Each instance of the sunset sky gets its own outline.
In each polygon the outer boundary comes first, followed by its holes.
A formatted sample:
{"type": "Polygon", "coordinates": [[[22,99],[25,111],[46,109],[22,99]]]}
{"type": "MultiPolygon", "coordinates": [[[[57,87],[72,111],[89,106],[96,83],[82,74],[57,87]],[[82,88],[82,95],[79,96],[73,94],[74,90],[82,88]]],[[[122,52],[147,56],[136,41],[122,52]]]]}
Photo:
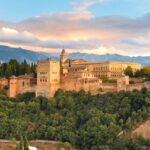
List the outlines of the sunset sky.
{"type": "Polygon", "coordinates": [[[134,56],[141,55],[150,55],[150,0],[0,0],[0,44],[9,46],[26,48],[35,51],[58,52],[63,48],[67,49],[69,53],[70,52],[82,52],[98,54],[113,53],[118,53],[118,54],[134,56]]]}

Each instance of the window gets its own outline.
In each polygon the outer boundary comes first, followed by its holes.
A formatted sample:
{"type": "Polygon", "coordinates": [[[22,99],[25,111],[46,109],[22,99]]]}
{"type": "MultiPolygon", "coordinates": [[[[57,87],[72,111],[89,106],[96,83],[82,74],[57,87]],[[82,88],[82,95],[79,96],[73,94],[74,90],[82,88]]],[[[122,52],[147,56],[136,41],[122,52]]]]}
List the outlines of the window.
{"type": "Polygon", "coordinates": [[[52,72],[53,74],[57,74],[57,72],[52,72]]]}
{"type": "Polygon", "coordinates": [[[41,75],[46,75],[48,73],[46,72],[40,72],[41,75]]]}
{"type": "Polygon", "coordinates": [[[53,79],[53,82],[57,82],[57,79],[53,79]]]}

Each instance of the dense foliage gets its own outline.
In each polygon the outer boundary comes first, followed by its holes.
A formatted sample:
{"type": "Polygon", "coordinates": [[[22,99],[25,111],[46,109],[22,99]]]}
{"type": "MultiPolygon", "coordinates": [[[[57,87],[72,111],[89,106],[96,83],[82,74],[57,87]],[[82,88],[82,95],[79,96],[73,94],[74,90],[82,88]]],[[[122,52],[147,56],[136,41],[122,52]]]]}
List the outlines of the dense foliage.
{"type": "Polygon", "coordinates": [[[128,66],[125,70],[124,72],[126,76],[127,74],[129,77],[133,77],[134,75],[133,70],[131,66],[128,66]]]}
{"type": "Polygon", "coordinates": [[[54,98],[48,100],[47,98],[41,97],[35,98],[33,94],[29,93],[21,95],[14,99],[10,99],[4,96],[0,96],[0,138],[3,139],[13,139],[11,138],[19,139],[21,135],[27,135],[28,140],[33,139],[42,139],[53,140],[57,141],[68,142],[75,146],[79,149],[84,150],[139,150],[150,147],[150,142],[144,140],[140,138],[136,139],[131,139],[127,134],[135,123],[140,122],[149,118],[150,116],[150,93],[145,88],[141,91],[126,92],[114,93],[110,93],[102,95],[98,95],[92,96],[89,92],[87,95],[84,91],[76,92],[63,92],[62,90],[58,90],[54,98]]]}
{"type": "Polygon", "coordinates": [[[1,63],[0,64],[0,77],[4,77],[8,78],[13,75],[17,76],[27,74],[34,74],[32,75],[36,76],[36,65],[34,64],[30,64],[25,61],[27,60],[25,60],[22,62],[18,62],[17,60],[13,59],[12,58],[9,62],[1,63]]]}
{"type": "Polygon", "coordinates": [[[144,67],[140,70],[138,70],[134,73],[132,68],[129,66],[125,69],[125,72],[124,70],[125,75],[128,75],[130,77],[149,77],[150,79],[150,66],[146,66],[144,67]]]}

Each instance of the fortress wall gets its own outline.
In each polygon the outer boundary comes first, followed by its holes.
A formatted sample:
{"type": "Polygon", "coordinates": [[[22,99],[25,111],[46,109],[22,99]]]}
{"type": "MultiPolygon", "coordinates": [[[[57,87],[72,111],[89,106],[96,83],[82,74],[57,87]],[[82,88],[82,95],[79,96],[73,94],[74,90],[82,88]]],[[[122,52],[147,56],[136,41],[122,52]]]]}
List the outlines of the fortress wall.
{"type": "Polygon", "coordinates": [[[61,84],[50,84],[52,85],[47,85],[40,87],[42,86],[36,86],[35,90],[36,96],[45,96],[49,98],[53,97],[58,89],[61,88],[60,85],[61,84]]]}
{"type": "Polygon", "coordinates": [[[9,80],[7,79],[0,79],[0,93],[5,87],[9,87],[9,80]]]}
{"type": "Polygon", "coordinates": [[[66,81],[62,83],[60,88],[66,91],[80,91],[82,89],[86,91],[86,92],[90,92],[94,94],[97,94],[98,92],[98,90],[101,86],[101,82],[96,82],[98,83],[92,82],[89,83],[76,80],[66,80],[66,81]]]}
{"type": "Polygon", "coordinates": [[[141,77],[137,78],[130,78],[130,82],[139,83],[141,83],[145,80],[141,77]]]}
{"type": "Polygon", "coordinates": [[[115,83],[103,83],[102,86],[102,90],[105,92],[117,92],[117,84],[115,83]]]}
{"type": "Polygon", "coordinates": [[[53,97],[58,89],[60,88],[60,84],[53,84],[55,85],[51,85],[50,88],[49,96],[47,97],[53,97]]]}
{"type": "Polygon", "coordinates": [[[22,93],[30,92],[35,93],[36,89],[36,86],[31,86],[33,87],[20,88],[17,93],[18,94],[24,94],[22,93]]]}
{"type": "Polygon", "coordinates": [[[150,90],[150,82],[147,82],[143,83],[131,84],[127,86],[127,91],[140,90],[143,88],[148,88],[146,89],[150,90]]]}
{"type": "Polygon", "coordinates": [[[7,79],[0,79],[0,84],[3,88],[4,87],[9,85],[9,80],[7,79]]]}
{"type": "Polygon", "coordinates": [[[8,96],[14,98],[19,94],[22,94],[28,92],[34,92],[35,94],[36,85],[35,85],[30,81],[35,78],[32,78],[31,76],[23,75],[25,76],[14,77],[16,76],[11,77],[9,81],[9,87],[8,96]]]}

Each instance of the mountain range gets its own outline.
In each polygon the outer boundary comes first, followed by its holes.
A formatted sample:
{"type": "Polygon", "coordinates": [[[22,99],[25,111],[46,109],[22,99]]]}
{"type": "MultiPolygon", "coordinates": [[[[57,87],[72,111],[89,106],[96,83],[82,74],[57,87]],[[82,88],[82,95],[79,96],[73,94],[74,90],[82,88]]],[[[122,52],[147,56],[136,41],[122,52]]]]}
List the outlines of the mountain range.
{"type": "Polygon", "coordinates": [[[116,54],[108,54],[98,55],[94,54],[80,53],[71,53],[70,56],[70,58],[75,59],[80,59],[78,58],[84,59],[90,61],[117,61],[121,62],[119,61],[128,62],[134,62],[139,63],[143,66],[150,66],[150,56],[138,56],[134,57],[136,56],[133,57],[127,56],[116,54]]]}
{"type": "MultiPolygon", "coordinates": [[[[29,62],[35,62],[38,60],[45,59],[49,58],[58,60],[59,58],[59,54],[57,53],[49,53],[39,52],[35,52],[28,50],[20,48],[14,48],[6,46],[4,46],[0,45],[0,61],[3,62],[7,61],[13,58],[13,59],[17,59],[18,61],[22,61],[25,59],[29,62]]],[[[69,54],[69,58],[74,59],[84,59],[88,61],[121,61],[136,62],[142,64],[142,66],[150,66],[150,56],[139,56],[135,57],[125,56],[117,54],[108,54],[100,55],[92,54],[82,53],[76,52],[78,53],[71,53],[69,54]]]]}

